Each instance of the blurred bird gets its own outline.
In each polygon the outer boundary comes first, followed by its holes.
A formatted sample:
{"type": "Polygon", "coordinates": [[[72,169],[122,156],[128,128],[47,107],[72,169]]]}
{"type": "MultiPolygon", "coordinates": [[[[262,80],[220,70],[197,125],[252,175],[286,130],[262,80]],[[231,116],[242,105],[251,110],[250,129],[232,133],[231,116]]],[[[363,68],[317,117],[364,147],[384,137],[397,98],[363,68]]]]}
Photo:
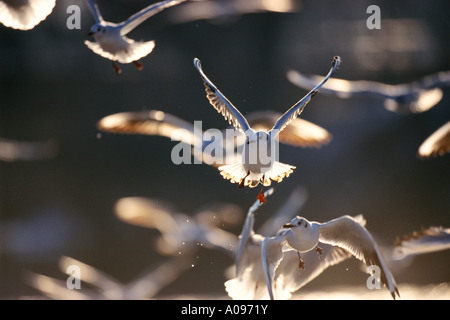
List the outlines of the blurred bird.
{"type": "Polygon", "coordinates": [[[45,159],[50,159],[56,156],[57,152],[57,143],[53,140],[38,141],[34,142],[30,141],[20,141],[2,138],[0,136],[0,161],[12,162],[15,161],[33,161],[45,159]]]}
{"type": "Polygon", "coordinates": [[[192,217],[179,212],[171,206],[160,201],[141,197],[129,197],[119,199],[115,205],[115,214],[121,220],[127,223],[139,226],[158,230],[161,234],[156,243],[156,250],[160,253],[166,255],[180,255],[184,253],[191,253],[201,247],[222,251],[230,256],[235,254],[237,240],[235,235],[219,228],[225,225],[234,224],[239,220],[242,213],[240,209],[236,206],[231,204],[226,204],[216,205],[213,209],[207,208],[199,211],[196,215],[192,217]]]}
{"type": "Polygon", "coordinates": [[[404,261],[416,255],[450,249],[450,228],[436,227],[430,227],[420,231],[416,231],[405,236],[397,238],[397,239],[390,255],[391,260],[397,263],[401,261],[404,261]]]}
{"type": "Polygon", "coordinates": [[[199,59],[194,58],[194,66],[200,74],[206,89],[207,97],[211,105],[231,124],[239,131],[246,135],[246,140],[242,154],[242,159],[234,163],[225,165],[218,168],[222,176],[234,183],[239,183],[240,189],[246,186],[255,187],[261,183],[262,187],[261,191],[258,196],[261,202],[265,202],[263,186],[269,186],[272,180],[279,182],[290,175],[295,167],[277,161],[278,153],[276,149],[278,141],[276,139],[279,133],[294,119],[301,113],[306,105],[317,93],[321,87],[334,73],[340,65],[340,58],[336,56],[332,61],[332,65],[330,70],[323,80],[317,85],[303,98],[295,104],[276,121],[274,125],[269,131],[263,130],[255,130],[251,128],[247,120],[231,102],[224,96],[204,73],[199,59]]]}
{"type": "Polygon", "coordinates": [[[377,245],[368,231],[358,222],[362,217],[356,219],[349,216],[344,216],[337,218],[325,223],[311,222],[304,218],[298,216],[292,219],[290,223],[283,225],[283,228],[277,236],[264,238],[261,245],[261,256],[263,263],[263,269],[270,298],[274,300],[273,286],[273,282],[275,271],[283,257],[284,253],[289,250],[297,252],[299,260],[299,268],[303,268],[307,266],[305,261],[301,259],[300,253],[310,251],[315,248],[315,250],[319,255],[323,254],[323,250],[318,246],[320,242],[340,247],[349,252],[368,266],[375,265],[379,267],[381,271],[381,283],[385,284],[394,299],[399,293],[394,279],[377,245]]]}
{"type": "Polygon", "coordinates": [[[101,271],[87,264],[75,259],[68,257],[61,257],[59,261],[60,270],[70,276],[75,276],[70,271],[70,266],[79,268],[80,282],[81,289],[77,290],[69,289],[67,283],[69,279],[65,281],[32,272],[25,272],[24,277],[26,282],[49,297],[58,300],[64,299],[71,300],[99,300],[103,299],[114,300],[125,300],[148,299],[152,298],[163,288],[177,279],[181,273],[191,267],[192,260],[191,256],[183,255],[185,256],[173,257],[157,266],[149,269],[136,279],[127,284],[122,283],[101,271]],[[84,288],[84,284],[89,284],[88,288],[84,288]]]}
{"type": "Polygon", "coordinates": [[[300,1],[294,0],[248,0],[244,1],[240,0],[199,0],[195,1],[190,1],[183,6],[175,8],[168,16],[172,23],[185,23],[200,20],[209,20],[215,22],[227,21],[245,14],[265,12],[285,13],[296,12],[300,11],[300,1]]]}
{"type": "MultiPolygon", "coordinates": [[[[341,79],[331,79],[322,87],[321,92],[327,94],[334,94],[341,98],[349,98],[354,96],[371,97],[382,99],[387,110],[398,112],[405,112],[418,113],[427,111],[438,103],[443,98],[443,93],[440,87],[446,86],[450,86],[450,71],[444,71],[429,75],[419,80],[410,83],[393,85],[370,81],[352,81],[341,79]]],[[[287,71],[287,77],[290,82],[299,87],[308,90],[320,79],[320,76],[314,75],[306,75],[293,70],[287,71]]]]}
{"type": "MultiPolygon", "coordinates": [[[[109,115],[98,121],[97,128],[102,131],[114,133],[154,135],[162,136],[186,143],[192,146],[193,156],[204,163],[217,167],[238,161],[242,156],[242,148],[245,142],[245,136],[240,134],[230,134],[230,130],[224,130],[212,141],[207,139],[205,132],[200,128],[196,128],[195,125],[168,113],[156,110],[149,111],[125,112],[109,115]],[[207,152],[215,149],[216,153],[207,152]],[[233,152],[236,147],[237,153],[233,152]],[[232,149],[233,153],[227,152],[232,149]],[[197,150],[201,150],[201,155],[197,150]]],[[[330,133],[319,126],[297,117],[279,135],[280,142],[299,147],[319,147],[330,142],[332,137],[330,133]]],[[[274,111],[258,111],[247,114],[248,123],[256,130],[269,130],[281,114],[274,111]]]]}
{"type": "Polygon", "coordinates": [[[142,70],[143,66],[138,60],[148,55],[153,49],[155,45],[155,41],[141,42],[137,42],[125,36],[131,31],[150,17],[166,9],[187,0],[167,0],[152,4],[148,6],[121,23],[113,23],[103,20],[102,16],[98,7],[93,0],[86,0],[96,23],[92,26],[88,35],[94,36],[96,42],[84,41],[88,48],[103,57],[113,61],[113,67],[117,74],[121,74],[121,70],[116,61],[124,64],[133,62],[138,69],[142,70]]]}
{"type": "Polygon", "coordinates": [[[443,155],[450,152],[450,121],[449,121],[437,130],[424,141],[421,145],[418,150],[418,156],[422,158],[428,158],[434,156],[443,155]]]}
{"type": "Polygon", "coordinates": [[[7,27],[22,30],[28,30],[32,29],[47,17],[52,11],[57,0],[0,0],[0,22],[7,27]]]}

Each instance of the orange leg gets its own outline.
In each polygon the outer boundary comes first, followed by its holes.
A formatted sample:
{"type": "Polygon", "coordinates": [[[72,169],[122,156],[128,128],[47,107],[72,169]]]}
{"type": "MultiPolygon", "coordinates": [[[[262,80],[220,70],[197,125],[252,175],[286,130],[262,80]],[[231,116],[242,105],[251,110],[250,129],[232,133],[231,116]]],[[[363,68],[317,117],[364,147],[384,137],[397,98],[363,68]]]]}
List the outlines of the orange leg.
{"type": "Polygon", "coordinates": [[[264,195],[264,187],[263,183],[264,179],[264,176],[263,176],[261,184],[262,185],[261,190],[257,197],[258,200],[259,198],[260,204],[262,203],[265,203],[266,201],[266,199],[264,195]]]}
{"type": "Polygon", "coordinates": [[[142,71],[144,67],[143,64],[138,61],[134,61],[134,63],[136,67],[139,71],[142,71]]]}
{"type": "Polygon", "coordinates": [[[304,264],[304,262],[301,257],[299,252],[297,251],[298,256],[299,260],[299,269],[305,269],[304,264]]]}
{"type": "Polygon", "coordinates": [[[113,67],[116,73],[116,74],[120,75],[122,72],[121,68],[114,62],[116,61],[113,61],[113,67]]]}

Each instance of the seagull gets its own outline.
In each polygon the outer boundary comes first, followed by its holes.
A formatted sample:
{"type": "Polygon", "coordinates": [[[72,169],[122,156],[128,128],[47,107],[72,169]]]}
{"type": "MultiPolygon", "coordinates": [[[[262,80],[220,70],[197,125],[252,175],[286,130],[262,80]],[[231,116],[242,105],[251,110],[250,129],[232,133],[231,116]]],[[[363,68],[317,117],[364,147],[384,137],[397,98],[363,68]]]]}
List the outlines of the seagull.
{"type": "Polygon", "coordinates": [[[421,145],[418,150],[418,156],[422,158],[429,158],[433,156],[443,155],[450,152],[450,121],[443,125],[425,140],[421,145]]]}
{"type": "MultiPolygon", "coordinates": [[[[241,233],[235,259],[236,263],[236,276],[224,283],[228,295],[233,299],[243,300],[269,299],[269,293],[266,285],[261,256],[261,246],[266,234],[275,234],[274,227],[280,219],[291,219],[300,209],[306,201],[306,191],[297,187],[291,194],[285,204],[276,211],[259,229],[257,234],[253,229],[257,210],[264,204],[256,200],[249,210],[241,233]]],[[[319,255],[314,251],[309,251],[302,254],[302,259],[306,265],[305,269],[296,268],[299,258],[295,251],[284,251],[283,257],[275,271],[273,280],[276,298],[281,299],[289,299],[292,292],[296,291],[317,277],[327,268],[351,257],[349,252],[339,247],[319,242],[323,254],[319,255]]],[[[265,198],[273,194],[274,188],[265,191],[265,198]]]]}
{"type": "Polygon", "coordinates": [[[391,259],[396,262],[406,259],[411,256],[450,249],[450,228],[437,227],[433,226],[420,231],[416,231],[412,233],[397,239],[391,253],[391,259]]]}
{"type": "Polygon", "coordinates": [[[278,13],[284,13],[299,12],[301,7],[299,1],[293,0],[248,0],[244,1],[238,0],[199,0],[188,2],[185,6],[177,8],[170,13],[169,18],[173,23],[185,23],[200,20],[212,20],[220,22],[230,20],[244,14],[273,12],[278,13]]]}
{"type": "Polygon", "coordinates": [[[79,290],[68,289],[67,281],[56,279],[43,275],[32,272],[25,273],[25,279],[27,283],[51,298],[58,300],[64,299],[71,300],[85,300],[89,299],[96,300],[105,299],[112,300],[127,299],[125,300],[149,299],[155,296],[160,290],[174,281],[178,278],[180,274],[190,268],[192,263],[193,257],[187,256],[180,256],[172,257],[155,267],[151,267],[134,280],[126,284],[121,283],[109,275],[94,267],[71,257],[64,256],[59,259],[59,266],[60,270],[70,276],[74,276],[69,271],[69,267],[74,266],[79,268],[80,276],[82,281],[92,286],[92,288],[87,289],[82,286],[79,290]]]}
{"type": "Polygon", "coordinates": [[[270,130],[255,130],[251,128],[247,120],[239,111],[217,88],[205,74],[202,69],[200,59],[194,58],[194,66],[200,74],[205,86],[208,99],[210,103],[237,130],[244,134],[246,138],[241,160],[234,163],[225,165],[218,168],[222,176],[234,183],[239,183],[240,188],[247,186],[252,188],[261,183],[262,187],[261,191],[258,196],[261,202],[265,202],[263,187],[271,185],[271,179],[280,182],[290,175],[296,167],[277,161],[276,139],[280,132],[294,119],[301,113],[306,105],[317,93],[323,84],[332,76],[339,66],[341,62],[340,57],[335,56],[332,61],[331,68],[329,72],[323,80],[317,85],[303,98],[294,105],[278,119],[270,130]]]}
{"type": "Polygon", "coordinates": [[[25,30],[23,31],[32,29],[47,17],[52,11],[55,6],[56,0],[0,0],[0,22],[7,27],[10,27],[14,29],[25,30]]]}
{"type": "Polygon", "coordinates": [[[117,74],[121,74],[121,70],[116,61],[124,64],[133,62],[138,70],[142,70],[143,66],[138,60],[150,54],[155,46],[155,41],[141,42],[137,42],[125,36],[150,17],[165,9],[187,0],[168,0],[155,3],[148,6],[130,17],[126,20],[120,23],[113,23],[104,21],[98,7],[93,0],[86,0],[96,23],[92,26],[88,35],[93,36],[97,42],[84,41],[90,50],[103,57],[113,61],[113,67],[117,74]]]}
{"type": "MultiPolygon", "coordinates": [[[[245,142],[245,136],[240,134],[236,135],[234,134],[230,135],[227,129],[221,131],[220,137],[212,142],[206,138],[205,132],[191,123],[169,113],[158,110],[150,110],[148,111],[122,112],[105,116],[97,122],[97,128],[102,131],[112,133],[153,135],[162,136],[191,145],[193,150],[192,154],[197,159],[209,165],[216,167],[238,161],[242,156],[242,148],[245,142]],[[226,152],[228,144],[232,144],[237,149],[237,153],[230,154],[226,152]],[[220,147],[223,152],[217,152],[213,154],[207,150],[213,150],[212,146],[220,147]],[[200,155],[195,149],[198,147],[202,151],[200,155]]],[[[330,142],[333,136],[325,129],[317,125],[303,119],[297,118],[292,121],[290,125],[283,130],[279,135],[280,142],[298,147],[314,147],[318,148],[330,142]]],[[[247,118],[250,125],[257,130],[269,130],[273,124],[282,114],[274,111],[257,111],[248,114],[247,118]]]]}
{"type": "MultiPolygon", "coordinates": [[[[359,81],[353,81],[341,79],[331,79],[322,87],[321,92],[328,94],[334,94],[341,98],[349,98],[354,96],[371,97],[382,99],[387,110],[395,112],[405,112],[418,113],[426,111],[433,107],[442,99],[443,95],[441,87],[450,85],[450,71],[443,71],[426,76],[419,80],[410,83],[393,85],[378,82],[361,80],[359,81]]],[[[294,70],[287,71],[287,77],[290,82],[299,87],[309,90],[316,82],[321,77],[316,75],[305,75],[294,70]]]]}
{"type": "Polygon", "coordinates": [[[231,225],[235,224],[241,215],[241,211],[237,206],[230,204],[217,205],[213,208],[207,208],[199,211],[196,215],[192,217],[179,212],[170,205],[159,200],[139,197],[126,197],[118,200],[115,205],[115,214],[121,220],[127,223],[152,229],[157,229],[161,234],[156,243],[156,249],[160,254],[167,255],[180,255],[186,253],[192,253],[200,247],[205,247],[223,252],[228,255],[234,255],[237,240],[235,235],[218,227],[226,224],[231,225]]]}
{"type": "Polygon", "coordinates": [[[53,139],[41,141],[23,141],[8,139],[0,137],[0,161],[5,161],[9,162],[18,161],[32,161],[46,159],[50,159],[55,157],[57,153],[57,143],[53,139]]]}
{"type": "Polygon", "coordinates": [[[399,293],[394,279],[376,243],[370,234],[356,219],[346,215],[332,220],[325,223],[311,222],[304,218],[299,216],[292,219],[290,223],[285,224],[279,234],[274,237],[265,237],[261,246],[261,255],[263,263],[263,269],[270,298],[274,300],[273,285],[273,281],[275,272],[286,250],[297,252],[299,261],[299,268],[303,268],[307,267],[306,262],[301,259],[300,253],[309,252],[315,248],[318,255],[323,254],[323,250],[318,246],[319,242],[328,244],[342,248],[349,252],[368,266],[375,265],[379,267],[381,271],[381,283],[385,284],[394,299],[399,293]]]}

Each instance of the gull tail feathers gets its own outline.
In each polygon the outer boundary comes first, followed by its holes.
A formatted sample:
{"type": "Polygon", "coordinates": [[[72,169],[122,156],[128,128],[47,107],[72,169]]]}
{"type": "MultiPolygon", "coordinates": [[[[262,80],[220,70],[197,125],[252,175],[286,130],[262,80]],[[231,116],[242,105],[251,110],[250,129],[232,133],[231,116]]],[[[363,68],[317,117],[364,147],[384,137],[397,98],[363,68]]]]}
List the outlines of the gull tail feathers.
{"type": "Polygon", "coordinates": [[[229,180],[233,183],[238,183],[244,187],[248,186],[251,188],[256,187],[260,182],[265,186],[270,186],[272,180],[280,182],[291,174],[295,168],[295,166],[288,165],[277,161],[275,161],[270,169],[265,173],[258,173],[260,174],[251,173],[247,174],[242,164],[243,163],[239,161],[228,165],[223,165],[218,168],[223,178],[229,180]]]}
{"type": "Polygon", "coordinates": [[[101,45],[97,42],[93,42],[85,40],[85,45],[95,53],[101,56],[110,60],[119,62],[124,64],[133,62],[138,60],[146,56],[152,52],[155,46],[155,41],[141,42],[131,42],[127,50],[122,50],[112,53],[103,49],[101,45]]]}
{"type": "Polygon", "coordinates": [[[289,177],[289,176],[293,171],[296,167],[276,161],[275,161],[269,171],[265,173],[263,185],[265,186],[269,186],[271,182],[270,183],[270,179],[275,180],[273,181],[281,182],[285,177],[289,177]]]}

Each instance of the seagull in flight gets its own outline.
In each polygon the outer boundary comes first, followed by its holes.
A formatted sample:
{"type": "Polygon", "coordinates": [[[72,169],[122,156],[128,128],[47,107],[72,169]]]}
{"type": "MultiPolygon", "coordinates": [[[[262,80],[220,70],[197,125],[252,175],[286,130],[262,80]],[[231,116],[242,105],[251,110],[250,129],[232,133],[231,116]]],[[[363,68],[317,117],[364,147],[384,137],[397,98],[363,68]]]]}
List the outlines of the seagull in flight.
{"type": "MultiPolygon", "coordinates": [[[[289,220],[299,212],[306,201],[307,195],[305,189],[297,188],[291,194],[285,203],[255,232],[254,230],[255,216],[263,204],[256,200],[249,210],[240,236],[235,258],[236,272],[235,277],[225,282],[225,287],[228,294],[232,299],[245,300],[269,299],[269,293],[267,289],[261,256],[261,246],[265,237],[277,233],[278,225],[282,225],[284,221],[289,220]]],[[[297,267],[299,259],[296,251],[292,250],[283,252],[283,256],[274,273],[273,280],[274,294],[277,299],[291,299],[291,293],[296,291],[316,278],[326,269],[351,257],[349,252],[337,246],[319,242],[322,254],[318,255],[314,250],[302,253],[302,260],[306,267],[302,269],[297,267]]],[[[265,198],[273,194],[274,189],[270,188],[265,193],[265,198]]]]}
{"type": "MultiPolygon", "coordinates": [[[[323,87],[321,92],[327,94],[334,94],[341,98],[349,98],[354,96],[378,98],[384,100],[384,105],[387,110],[400,113],[404,112],[419,113],[427,111],[441,101],[443,94],[441,87],[446,86],[450,86],[450,71],[442,71],[424,77],[416,81],[409,83],[392,85],[379,82],[362,80],[354,81],[332,78],[323,87]]],[[[321,77],[317,75],[305,75],[294,70],[287,71],[287,77],[290,82],[299,87],[307,90],[313,86],[321,77]]]]}
{"type": "MultiPolygon", "coordinates": [[[[245,142],[245,135],[228,134],[227,129],[221,130],[221,135],[212,141],[207,138],[206,132],[189,122],[169,113],[159,110],[149,110],[147,111],[135,111],[115,113],[104,117],[97,122],[97,128],[102,131],[112,133],[152,135],[161,136],[185,143],[192,146],[192,153],[195,158],[209,165],[216,167],[240,160],[243,146],[245,142]],[[237,151],[232,154],[225,153],[229,144],[237,151]],[[213,155],[210,151],[212,145],[222,151],[213,155]],[[201,149],[201,155],[195,148],[201,149]]],[[[331,142],[332,136],[326,129],[303,119],[298,118],[293,120],[289,126],[279,134],[280,142],[298,147],[320,147],[331,142]]],[[[274,122],[282,115],[277,112],[268,110],[252,112],[247,115],[248,123],[256,130],[270,130],[274,122]]]]}
{"type": "Polygon", "coordinates": [[[270,130],[254,130],[249,124],[247,120],[233,104],[225,97],[205,74],[202,69],[200,59],[194,58],[194,66],[200,74],[205,86],[207,97],[210,103],[237,130],[244,134],[246,137],[242,155],[242,159],[234,163],[225,165],[218,168],[222,176],[234,183],[239,183],[240,188],[247,186],[252,188],[261,183],[262,187],[261,191],[258,196],[261,202],[265,202],[263,187],[271,185],[271,179],[280,182],[290,175],[296,167],[277,161],[277,138],[280,132],[294,120],[303,110],[306,105],[317,93],[322,86],[334,73],[338,68],[341,62],[340,57],[335,56],[332,61],[330,70],[324,79],[317,85],[304,97],[295,104],[278,119],[270,130]]]}
{"type": "Polygon", "coordinates": [[[190,268],[194,257],[186,255],[171,257],[156,266],[151,266],[135,279],[127,283],[121,283],[116,279],[102,271],[94,267],[83,262],[70,257],[64,256],[59,259],[59,267],[61,271],[69,276],[75,276],[70,272],[70,267],[75,266],[79,268],[80,277],[83,282],[90,285],[89,288],[82,287],[82,290],[74,290],[68,288],[68,281],[57,279],[29,271],[25,273],[25,281],[30,285],[49,297],[56,300],[126,300],[149,299],[154,297],[159,291],[179,278],[182,273],[190,268]]]}
{"type": "Polygon", "coordinates": [[[391,259],[396,262],[407,259],[411,256],[450,249],[450,228],[432,226],[428,228],[419,231],[415,231],[405,236],[397,238],[391,254],[391,259]]]}
{"type": "Polygon", "coordinates": [[[92,26],[88,35],[93,36],[97,42],[85,41],[85,44],[95,53],[103,57],[113,61],[113,67],[117,74],[121,74],[121,68],[115,63],[117,62],[125,64],[133,62],[138,70],[142,70],[143,66],[138,60],[150,54],[155,46],[155,41],[142,42],[131,39],[125,36],[131,31],[150,17],[166,9],[187,0],[168,0],[155,3],[150,5],[133,15],[123,22],[117,23],[113,23],[103,20],[102,16],[98,7],[94,0],[86,0],[92,14],[96,23],[92,26]]]}
{"type": "Polygon", "coordinates": [[[0,0],[0,22],[4,25],[13,29],[26,30],[32,29],[47,17],[52,11],[55,6],[56,0],[0,0]]]}
{"type": "Polygon", "coordinates": [[[339,247],[347,251],[363,262],[368,266],[375,265],[379,267],[381,272],[381,283],[385,284],[394,299],[399,293],[394,279],[376,243],[366,228],[355,219],[349,216],[344,216],[337,218],[325,223],[311,222],[304,218],[298,216],[292,219],[290,223],[285,224],[277,237],[265,237],[261,246],[261,254],[266,282],[270,298],[274,300],[273,287],[274,274],[283,257],[285,251],[296,251],[299,259],[299,268],[304,268],[308,265],[300,258],[300,253],[305,252],[309,252],[314,249],[319,255],[324,253],[318,245],[319,241],[323,243],[339,247]]]}
{"type": "Polygon", "coordinates": [[[429,158],[433,156],[443,155],[446,153],[450,152],[450,121],[443,125],[432,134],[423,142],[419,148],[418,153],[419,157],[424,158],[429,158]]]}

